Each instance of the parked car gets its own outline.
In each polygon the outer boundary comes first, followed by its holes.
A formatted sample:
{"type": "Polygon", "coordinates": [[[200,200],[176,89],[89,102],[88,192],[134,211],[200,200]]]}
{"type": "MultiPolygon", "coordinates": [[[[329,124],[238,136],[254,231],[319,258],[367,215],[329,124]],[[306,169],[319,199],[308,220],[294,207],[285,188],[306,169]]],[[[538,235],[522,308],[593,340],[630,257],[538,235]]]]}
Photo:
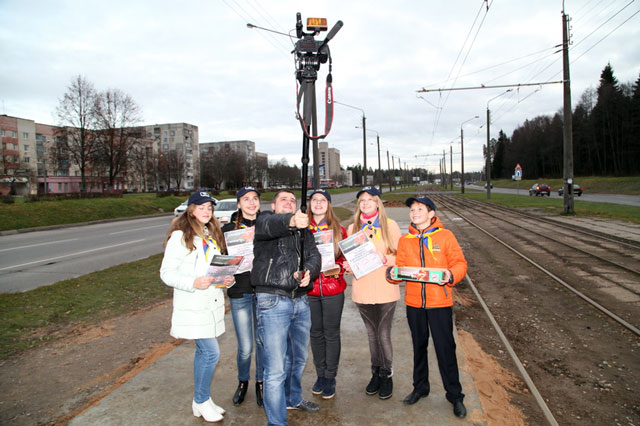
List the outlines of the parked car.
{"type": "Polygon", "coordinates": [[[174,209],[174,217],[176,217],[186,210],[188,201],[184,201],[184,202],[174,209]]]}
{"type": "Polygon", "coordinates": [[[230,198],[229,199],[219,200],[216,205],[214,209],[214,216],[223,224],[230,222],[232,214],[237,211],[237,198],[230,198]]]}
{"type": "Polygon", "coordinates": [[[545,184],[541,184],[535,183],[529,190],[529,195],[531,196],[535,195],[536,196],[541,195],[539,196],[544,196],[545,194],[550,197],[551,190],[550,186],[545,184]]]}
{"type": "MultiPolygon", "coordinates": [[[[578,196],[581,196],[583,192],[583,188],[576,184],[574,184],[572,185],[573,189],[573,193],[578,196]]],[[[558,195],[561,196],[563,195],[564,186],[561,186],[558,190],[558,195]]]]}

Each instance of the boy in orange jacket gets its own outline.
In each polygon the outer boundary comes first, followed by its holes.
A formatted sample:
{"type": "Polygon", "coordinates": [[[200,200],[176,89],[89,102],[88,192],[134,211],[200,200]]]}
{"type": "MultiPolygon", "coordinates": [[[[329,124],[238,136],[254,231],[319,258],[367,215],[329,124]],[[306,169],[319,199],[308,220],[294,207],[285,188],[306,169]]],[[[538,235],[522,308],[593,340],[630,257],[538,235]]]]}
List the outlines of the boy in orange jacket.
{"type": "Polygon", "coordinates": [[[453,333],[452,305],[453,307],[452,287],[463,279],[467,270],[467,262],[453,233],[444,228],[436,213],[436,207],[432,200],[427,197],[411,197],[404,202],[410,209],[411,224],[408,233],[401,237],[398,244],[396,266],[436,268],[445,270],[441,284],[407,281],[405,299],[408,323],[411,331],[414,355],[413,382],[413,391],[402,401],[408,405],[415,404],[419,399],[429,394],[428,366],[427,349],[430,330],[432,335],[440,373],[446,393],[447,400],[453,404],[453,411],[456,416],[462,418],[466,416],[466,409],[463,403],[464,396],[460,382],[456,354],[456,346],[453,333]]]}

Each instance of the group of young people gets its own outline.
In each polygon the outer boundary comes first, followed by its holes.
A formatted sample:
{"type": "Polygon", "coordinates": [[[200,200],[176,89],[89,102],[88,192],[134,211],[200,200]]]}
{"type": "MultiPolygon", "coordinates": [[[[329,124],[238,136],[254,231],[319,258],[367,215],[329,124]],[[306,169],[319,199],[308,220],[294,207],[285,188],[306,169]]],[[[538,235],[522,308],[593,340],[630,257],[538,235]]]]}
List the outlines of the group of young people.
{"type": "Polygon", "coordinates": [[[367,330],[371,360],[371,378],[365,389],[365,393],[387,400],[393,393],[391,328],[397,301],[400,297],[399,281],[388,278],[387,266],[433,267],[444,270],[441,285],[410,281],[405,284],[406,313],[414,350],[413,391],[402,400],[410,406],[429,394],[427,347],[430,330],[447,399],[451,402],[455,416],[466,417],[456,358],[452,314],[452,287],[465,277],[467,264],[455,237],[437,218],[435,204],[427,197],[411,197],[406,200],[411,222],[407,234],[403,235],[397,223],[386,215],[379,190],[371,186],[359,190],[352,223],[345,230],[333,210],[330,193],[322,188],[310,192],[308,213],[297,209],[295,194],[288,190],[277,191],[271,204],[271,212],[260,212],[260,192],[254,187],[242,187],[237,194],[238,210],[230,222],[221,228],[213,213],[215,201],[205,190],[196,191],[190,196],[186,211],[173,221],[168,232],[160,274],[163,281],[174,289],[171,336],[195,340],[193,414],[210,422],[221,421],[226,411],[211,399],[210,385],[220,354],[217,337],[224,332],[224,292],[205,274],[213,255],[226,253],[224,232],[254,226],[254,256],[252,270],[225,279],[238,345],[237,353],[238,385],[232,400],[235,406],[243,403],[249,386],[251,358],[255,353],[255,381],[256,403],[264,408],[269,425],[287,425],[287,410],[318,411],[319,405],[302,397],[301,383],[310,344],[317,377],[311,391],[324,399],[334,398],[341,350],[340,329],[346,287],[345,274],[352,274],[351,267],[342,254],[338,242],[361,230],[373,244],[384,266],[352,281],[352,297],[367,330]],[[336,266],[321,273],[321,256],[314,241],[314,233],[332,230],[336,266]],[[302,246],[304,270],[299,270],[302,246]]]}

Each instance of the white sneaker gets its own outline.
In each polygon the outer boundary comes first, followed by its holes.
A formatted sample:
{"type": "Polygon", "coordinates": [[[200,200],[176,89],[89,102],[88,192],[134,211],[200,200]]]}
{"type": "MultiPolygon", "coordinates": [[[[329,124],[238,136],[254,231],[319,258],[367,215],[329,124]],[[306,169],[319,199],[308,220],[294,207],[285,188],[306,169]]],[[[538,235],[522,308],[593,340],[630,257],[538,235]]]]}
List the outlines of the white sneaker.
{"type": "Polygon", "coordinates": [[[194,416],[199,417],[203,417],[205,421],[210,422],[217,422],[223,419],[223,416],[215,408],[213,403],[210,399],[202,403],[199,404],[194,401],[192,403],[192,408],[194,416]]]}

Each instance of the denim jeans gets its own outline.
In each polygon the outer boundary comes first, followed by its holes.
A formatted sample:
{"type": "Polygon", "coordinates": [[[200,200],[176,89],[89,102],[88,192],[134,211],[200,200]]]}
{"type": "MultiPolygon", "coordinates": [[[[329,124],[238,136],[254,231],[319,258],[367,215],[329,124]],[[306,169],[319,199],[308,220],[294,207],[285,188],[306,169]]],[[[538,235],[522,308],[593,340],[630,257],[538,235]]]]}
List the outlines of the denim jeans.
{"type": "Polygon", "coordinates": [[[238,344],[237,353],[238,381],[248,381],[250,378],[251,357],[253,349],[253,343],[255,339],[255,363],[256,371],[255,378],[258,382],[263,381],[263,347],[262,342],[259,337],[257,326],[256,305],[256,297],[252,294],[245,294],[240,298],[229,298],[230,306],[238,344]]]}
{"type": "Polygon", "coordinates": [[[297,406],[302,401],[301,390],[301,381],[304,368],[307,360],[310,328],[311,324],[308,297],[304,295],[294,299],[275,294],[257,293],[257,315],[259,332],[264,345],[264,406],[269,425],[286,425],[286,406],[297,406]]]}
{"type": "Polygon", "coordinates": [[[314,365],[316,369],[317,376],[332,379],[336,378],[338,369],[341,349],[340,329],[341,319],[344,303],[344,293],[331,296],[309,296],[309,302],[311,314],[311,327],[310,336],[314,365]]]}
{"type": "Polygon", "coordinates": [[[392,302],[379,304],[364,304],[356,303],[368,333],[368,337],[371,356],[371,365],[380,367],[386,370],[392,370],[392,365],[393,355],[391,337],[391,331],[396,302],[392,302]]]}
{"type": "Polygon", "coordinates": [[[210,396],[210,384],[217,364],[219,359],[220,352],[218,342],[216,338],[210,338],[206,339],[195,339],[196,348],[194,360],[194,401],[197,403],[202,403],[208,400],[210,396]]]}

